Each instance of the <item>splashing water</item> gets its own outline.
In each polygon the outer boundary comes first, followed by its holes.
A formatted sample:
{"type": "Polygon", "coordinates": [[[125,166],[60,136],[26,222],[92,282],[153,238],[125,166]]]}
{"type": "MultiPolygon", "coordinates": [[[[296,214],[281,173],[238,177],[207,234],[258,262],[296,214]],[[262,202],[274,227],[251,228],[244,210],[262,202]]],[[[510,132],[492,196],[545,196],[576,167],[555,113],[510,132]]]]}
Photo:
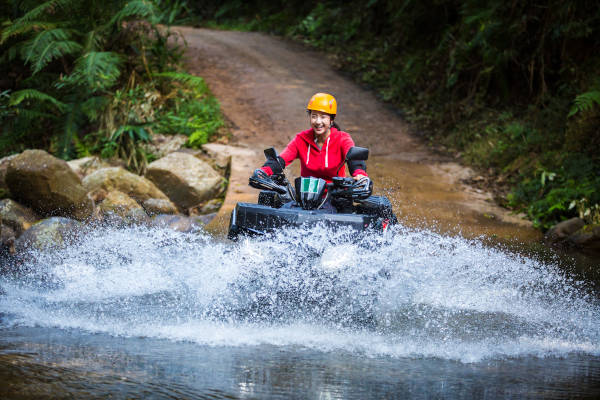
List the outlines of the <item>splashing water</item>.
{"type": "Polygon", "coordinates": [[[574,282],[556,267],[488,247],[479,242],[397,227],[388,237],[370,236],[357,240],[345,233],[321,229],[285,231],[272,237],[244,240],[236,244],[220,242],[203,233],[185,234],[165,230],[136,227],[124,229],[96,228],[64,250],[34,254],[21,268],[17,277],[0,277],[0,313],[8,314],[8,323],[15,325],[73,328],[116,335],[160,338],[178,341],[189,341],[209,346],[292,345],[322,350],[397,357],[433,357],[471,362],[493,357],[562,355],[573,352],[600,354],[600,306],[581,283],[574,282]]]}

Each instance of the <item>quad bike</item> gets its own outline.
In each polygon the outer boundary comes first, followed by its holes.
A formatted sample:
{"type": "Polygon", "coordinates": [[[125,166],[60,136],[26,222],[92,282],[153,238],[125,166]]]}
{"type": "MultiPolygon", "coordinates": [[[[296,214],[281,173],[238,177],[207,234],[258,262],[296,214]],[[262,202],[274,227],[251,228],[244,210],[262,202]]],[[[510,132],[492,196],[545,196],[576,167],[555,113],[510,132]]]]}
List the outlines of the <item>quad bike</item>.
{"type": "MultiPolygon", "coordinates": [[[[232,212],[229,226],[228,239],[235,240],[242,236],[265,235],[286,227],[313,226],[319,224],[335,228],[349,228],[359,232],[372,231],[385,232],[389,225],[398,223],[390,202],[385,196],[372,196],[372,182],[367,177],[357,181],[350,177],[333,177],[331,184],[320,178],[310,177],[300,177],[295,179],[293,187],[288,181],[286,175],[282,172],[269,177],[252,176],[249,181],[250,186],[261,190],[258,199],[258,204],[248,203],[238,203],[232,212]]],[[[339,166],[338,172],[345,162],[357,160],[367,161],[369,152],[367,148],[353,147],[347,152],[344,162],[339,166]]],[[[282,171],[284,167],[274,148],[263,150],[267,159],[280,164],[282,171]]]]}

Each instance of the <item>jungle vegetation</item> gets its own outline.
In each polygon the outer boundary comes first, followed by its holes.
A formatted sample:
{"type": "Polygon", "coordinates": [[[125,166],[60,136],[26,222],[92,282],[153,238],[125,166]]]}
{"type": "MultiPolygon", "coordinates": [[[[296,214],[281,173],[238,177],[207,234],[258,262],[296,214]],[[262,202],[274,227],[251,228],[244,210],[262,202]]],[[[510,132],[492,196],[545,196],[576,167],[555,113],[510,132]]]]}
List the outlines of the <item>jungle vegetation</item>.
{"type": "Polygon", "coordinates": [[[47,1],[25,0],[0,0],[0,157],[31,148],[42,148],[65,160],[95,154],[107,158],[120,156],[131,170],[141,173],[151,159],[140,144],[149,141],[153,133],[173,134],[180,133],[189,135],[189,146],[202,145],[224,125],[218,103],[210,93],[202,78],[189,75],[182,68],[183,40],[168,27],[186,9],[178,1],[160,0],[51,0],[47,1]]]}
{"type": "Polygon", "coordinates": [[[455,155],[466,163],[479,169],[491,185],[497,189],[501,203],[517,211],[524,211],[537,226],[544,229],[561,220],[580,215],[589,223],[600,223],[600,8],[594,0],[516,0],[512,1],[444,0],[301,0],[207,0],[190,5],[188,16],[195,16],[202,25],[264,31],[289,37],[332,54],[334,64],[377,92],[382,99],[397,106],[434,147],[455,155]]]}

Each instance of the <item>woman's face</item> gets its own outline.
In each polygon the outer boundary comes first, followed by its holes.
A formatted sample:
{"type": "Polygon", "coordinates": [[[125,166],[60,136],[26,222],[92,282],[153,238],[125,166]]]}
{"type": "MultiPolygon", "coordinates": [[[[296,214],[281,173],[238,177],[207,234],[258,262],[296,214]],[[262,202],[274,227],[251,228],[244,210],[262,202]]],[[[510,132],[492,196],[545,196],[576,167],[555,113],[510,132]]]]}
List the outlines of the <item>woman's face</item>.
{"type": "Polygon", "coordinates": [[[331,116],[328,114],[323,112],[311,110],[309,116],[310,120],[310,124],[316,135],[322,135],[328,132],[331,126],[331,116]]]}

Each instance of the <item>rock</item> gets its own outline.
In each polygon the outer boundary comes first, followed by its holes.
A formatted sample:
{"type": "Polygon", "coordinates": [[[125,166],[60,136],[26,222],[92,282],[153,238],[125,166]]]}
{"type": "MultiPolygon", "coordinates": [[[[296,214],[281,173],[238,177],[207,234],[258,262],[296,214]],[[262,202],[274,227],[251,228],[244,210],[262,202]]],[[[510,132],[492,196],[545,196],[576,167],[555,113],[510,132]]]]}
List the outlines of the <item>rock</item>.
{"type": "Polygon", "coordinates": [[[161,214],[176,214],[178,211],[175,205],[171,201],[162,199],[149,199],[142,202],[142,206],[148,215],[153,216],[161,214]]]}
{"type": "Polygon", "coordinates": [[[159,189],[150,180],[127,171],[119,167],[112,167],[110,168],[103,168],[96,171],[87,176],[83,180],[83,185],[88,192],[98,193],[101,189],[109,192],[117,190],[126,194],[140,203],[149,199],[158,199],[169,200],[167,196],[159,189]]]}
{"type": "Polygon", "coordinates": [[[202,228],[204,224],[201,219],[179,215],[158,215],[152,219],[152,226],[163,228],[168,228],[179,232],[186,233],[196,231],[202,228]]]}
{"type": "Polygon", "coordinates": [[[553,227],[548,230],[545,236],[547,241],[553,243],[565,240],[567,237],[581,229],[585,224],[583,220],[576,217],[559,223],[553,227]]]}
{"type": "Polygon", "coordinates": [[[150,143],[144,144],[142,146],[145,151],[153,155],[157,158],[161,158],[173,152],[177,151],[183,147],[188,141],[188,136],[179,134],[177,135],[171,135],[153,134],[152,139],[150,143]]]}
{"type": "Polygon", "coordinates": [[[18,238],[15,243],[15,251],[19,253],[29,250],[38,250],[40,251],[59,248],[63,247],[72,242],[82,227],[81,223],[73,219],[61,217],[52,217],[47,219],[42,220],[35,224],[18,238]]]}
{"type": "Polygon", "coordinates": [[[0,198],[5,198],[10,197],[10,192],[5,182],[5,178],[9,163],[13,159],[17,156],[16,154],[0,159],[0,198]]]}
{"type": "Polygon", "coordinates": [[[98,210],[101,218],[105,221],[119,223],[123,222],[127,224],[143,223],[148,221],[148,216],[140,205],[134,200],[126,194],[117,190],[115,190],[108,193],[102,202],[98,207],[98,210]]]}
{"type": "Polygon", "coordinates": [[[0,259],[7,254],[14,254],[15,252],[14,243],[16,239],[16,235],[14,231],[8,226],[3,224],[0,217],[0,259]]]}
{"type": "Polygon", "coordinates": [[[586,226],[573,234],[569,238],[569,242],[576,246],[578,248],[584,253],[592,255],[600,255],[600,224],[595,226],[586,226]]]}
{"type": "Polygon", "coordinates": [[[212,199],[199,206],[194,207],[189,210],[190,216],[203,215],[215,213],[219,210],[223,203],[223,199],[212,199]]]}
{"type": "Polygon", "coordinates": [[[0,216],[4,227],[8,227],[12,230],[16,237],[19,237],[23,232],[31,227],[36,221],[40,219],[32,210],[10,199],[0,200],[0,216]]]}
{"type": "Polygon", "coordinates": [[[202,146],[202,148],[208,155],[210,157],[215,160],[215,165],[222,169],[226,169],[231,161],[232,154],[235,153],[235,147],[216,143],[208,143],[202,146]]]}
{"type": "Polygon", "coordinates": [[[107,168],[111,166],[110,164],[102,160],[96,156],[91,156],[69,161],[67,163],[76,174],[82,179],[91,173],[103,168],[107,168]]]}
{"type": "Polygon", "coordinates": [[[90,216],[93,210],[92,200],[87,197],[87,192],[82,185],[80,179],[66,162],[55,157],[42,150],[26,150],[11,160],[8,166],[6,174],[6,183],[11,193],[11,197],[44,216],[71,216],[77,219],[83,219],[90,216]]]}
{"type": "Polygon", "coordinates": [[[156,184],[175,204],[180,210],[186,210],[212,198],[219,194],[222,190],[223,178],[207,163],[189,154],[181,152],[176,152],[170,154],[163,158],[153,162],[148,166],[146,177],[156,184]]]}

